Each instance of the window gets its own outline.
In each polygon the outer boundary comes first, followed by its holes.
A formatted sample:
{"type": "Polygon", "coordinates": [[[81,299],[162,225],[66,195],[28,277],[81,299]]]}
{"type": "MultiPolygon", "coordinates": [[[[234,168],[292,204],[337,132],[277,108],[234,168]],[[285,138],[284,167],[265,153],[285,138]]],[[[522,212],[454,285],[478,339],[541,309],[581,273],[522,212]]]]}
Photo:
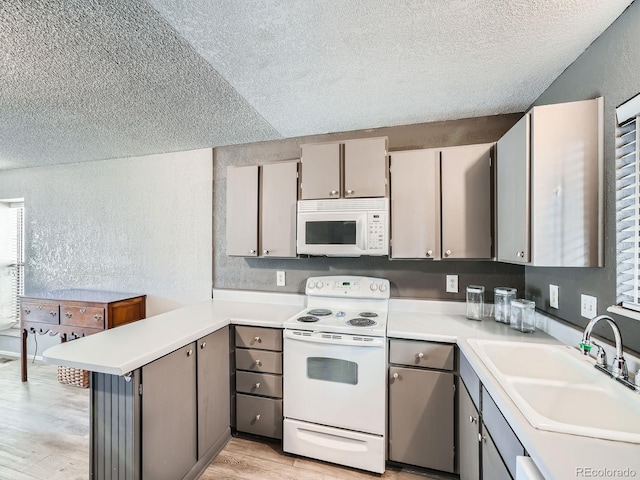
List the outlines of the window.
{"type": "Polygon", "coordinates": [[[25,257],[24,240],[24,203],[15,201],[0,203],[0,225],[2,232],[0,239],[0,273],[2,277],[0,281],[1,285],[0,308],[0,330],[13,327],[18,324],[20,311],[19,306],[19,295],[24,294],[24,261],[25,257]]]}
{"type": "Polygon", "coordinates": [[[615,109],[618,123],[616,138],[616,213],[617,257],[617,302],[626,308],[640,311],[640,163],[638,154],[640,117],[640,94],[615,109]]]}

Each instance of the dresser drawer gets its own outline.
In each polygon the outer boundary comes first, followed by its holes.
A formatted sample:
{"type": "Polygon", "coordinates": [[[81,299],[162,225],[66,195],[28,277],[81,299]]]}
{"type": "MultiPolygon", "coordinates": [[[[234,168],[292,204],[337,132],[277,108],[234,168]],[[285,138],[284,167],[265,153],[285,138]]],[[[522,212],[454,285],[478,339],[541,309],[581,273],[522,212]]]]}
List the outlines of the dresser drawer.
{"type": "Polygon", "coordinates": [[[237,394],[236,399],[236,429],[241,432],[249,433],[278,439],[282,439],[282,400],[251,396],[241,394],[237,394]]]}
{"type": "Polygon", "coordinates": [[[282,330],[278,329],[246,326],[235,326],[235,341],[236,347],[278,351],[282,351],[282,330]]]}
{"type": "Polygon", "coordinates": [[[283,376],[263,373],[255,373],[242,371],[238,371],[236,374],[236,391],[244,393],[282,398],[282,377],[283,376]]]}
{"type": "Polygon", "coordinates": [[[59,310],[59,305],[55,303],[27,302],[21,302],[21,313],[23,321],[30,322],[34,322],[52,324],[58,325],[60,323],[59,310]]]}
{"type": "Polygon", "coordinates": [[[61,324],[64,325],[102,329],[104,329],[104,308],[100,307],[90,307],[71,305],[61,304],[61,324]]]}
{"type": "Polygon", "coordinates": [[[245,370],[255,372],[282,374],[282,353],[260,350],[236,348],[236,370],[245,370]]]}
{"type": "Polygon", "coordinates": [[[391,339],[390,344],[389,359],[390,363],[416,367],[432,368],[452,371],[454,367],[454,348],[452,345],[421,341],[401,340],[391,339]]]}

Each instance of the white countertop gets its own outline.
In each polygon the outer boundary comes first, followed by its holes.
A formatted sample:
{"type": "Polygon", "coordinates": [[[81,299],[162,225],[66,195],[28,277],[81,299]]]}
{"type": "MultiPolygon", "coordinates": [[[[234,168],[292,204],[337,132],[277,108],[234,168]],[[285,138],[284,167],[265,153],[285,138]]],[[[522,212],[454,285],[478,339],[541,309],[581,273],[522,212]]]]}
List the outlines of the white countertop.
{"type": "MultiPolygon", "coordinates": [[[[387,333],[387,337],[455,343],[470,362],[485,387],[546,479],[579,478],[577,468],[591,469],[593,478],[610,478],[592,473],[598,469],[632,469],[640,476],[640,445],[596,439],[539,430],[532,427],[466,340],[474,338],[528,342],[561,343],[540,330],[532,334],[522,334],[489,318],[479,322],[468,320],[464,317],[464,302],[440,302],[391,299],[387,333]]],[[[229,324],[243,324],[270,327],[282,327],[283,322],[304,308],[305,296],[295,295],[215,290],[213,299],[50,348],[42,354],[45,362],[118,375],[127,373],[229,324]]]]}

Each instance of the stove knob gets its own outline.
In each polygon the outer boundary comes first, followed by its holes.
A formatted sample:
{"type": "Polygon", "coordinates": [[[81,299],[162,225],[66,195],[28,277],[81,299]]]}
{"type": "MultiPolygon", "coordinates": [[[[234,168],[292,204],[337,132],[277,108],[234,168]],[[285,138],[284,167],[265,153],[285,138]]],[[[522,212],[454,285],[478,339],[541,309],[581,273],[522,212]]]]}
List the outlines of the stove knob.
{"type": "Polygon", "coordinates": [[[375,283],[371,283],[370,286],[371,291],[373,291],[374,292],[378,290],[378,285],[375,283]]]}
{"type": "Polygon", "coordinates": [[[379,286],[379,291],[381,292],[385,292],[387,289],[387,287],[385,283],[381,283],[379,286]]]}
{"type": "Polygon", "coordinates": [[[314,289],[316,287],[316,283],[313,281],[309,280],[308,283],[308,288],[310,289],[314,289]]]}
{"type": "Polygon", "coordinates": [[[320,289],[323,288],[324,285],[322,281],[319,281],[316,283],[316,287],[320,289]]]}

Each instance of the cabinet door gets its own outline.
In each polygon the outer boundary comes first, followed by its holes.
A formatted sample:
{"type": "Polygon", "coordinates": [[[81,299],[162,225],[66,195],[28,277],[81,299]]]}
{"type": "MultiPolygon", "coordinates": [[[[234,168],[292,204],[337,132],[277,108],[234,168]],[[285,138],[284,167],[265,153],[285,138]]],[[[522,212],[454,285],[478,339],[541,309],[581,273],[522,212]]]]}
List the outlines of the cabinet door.
{"type": "Polygon", "coordinates": [[[391,153],[391,212],[392,258],[440,258],[440,170],[438,148],[391,153]]]}
{"type": "Polygon", "coordinates": [[[480,445],[478,437],[480,432],[479,425],[479,415],[467,390],[463,383],[460,381],[458,391],[458,440],[459,444],[457,454],[459,465],[460,480],[479,480],[480,472],[480,445]]]}
{"type": "Polygon", "coordinates": [[[204,456],[207,452],[225,432],[229,427],[230,414],[229,353],[229,326],[224,328],[202,338],[197,341],[198,429],[198,458],[204,456]]]}
{"type": "Polygon", "coordinates": [[[346,141],[344,145],[344,198],[381,197],[386,196],[387,178],[387,137],[380,137],[346,141]]]}
{"type": "Polygon", "coordinates": [[[226,199],[227,203],[226,234],[226,242],[227,256],[257,256],[258,246],[258,166],[249,166],[247,167],[228,167],[227,172],[226,199]]]}
{"type": "Polygon", "coordinates": [[[441,152],[442,252],[443,258],[492,258],[492,248],[491,157],[490,158],[492,144],[483,144],[444,148],[441,152]]]}
{"type": "Polygon", "coordinates": [[[142,479],[173,480],[183,478],[197,462],[196,362],[195,342],[186,346],[151,363],[142,367],[142,479]]]}
{"type": "Polygon", "coordinates": [[[312,199],[339,198],[341,190],[340,161],[340,143],[328,143],[326,144],[310,144],[301,146],[302,155],[301,162],[302,181],[301,186],[301,199],[312,199]]]}
{"type": "Polygon", "coordinates": [[[496,195],[497,205],[497,260],[512,263],[528,263],[530,259],[530,117],[528,113],[508,131],[497,143],[496,175],[497,179],[496,195]]]}
{"type": "Polygon", "coordinates": [[[483,424],[482,427],[482,479],[501,480],[513,480],[499,453],[488,431],[483,424]]]}
{"type": "Polygon", "coordinates": [[[261,233],[261,255],[273,257],[296,257],[296,212],[298,185],[297,173],[298,169],[298,161],[269,164],[262,167],[260,221],[261,233]]]}
{"type": "Polygon", "coordinates": [[[449,373],[398,367],[389,367],[389,459],[395,461],[448,472],[454,472],[454,375],[449,373]]]}

